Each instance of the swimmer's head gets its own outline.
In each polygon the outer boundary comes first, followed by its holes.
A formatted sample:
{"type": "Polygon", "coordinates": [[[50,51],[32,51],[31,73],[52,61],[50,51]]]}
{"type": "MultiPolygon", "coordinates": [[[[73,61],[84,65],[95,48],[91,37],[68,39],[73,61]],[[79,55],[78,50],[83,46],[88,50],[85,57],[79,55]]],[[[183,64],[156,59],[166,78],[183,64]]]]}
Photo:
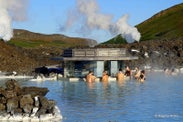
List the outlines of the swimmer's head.
{"type": "Polygon", "coordinates": [[[89,71],[89,74],[93,74],[93,71],[89,71]]]}

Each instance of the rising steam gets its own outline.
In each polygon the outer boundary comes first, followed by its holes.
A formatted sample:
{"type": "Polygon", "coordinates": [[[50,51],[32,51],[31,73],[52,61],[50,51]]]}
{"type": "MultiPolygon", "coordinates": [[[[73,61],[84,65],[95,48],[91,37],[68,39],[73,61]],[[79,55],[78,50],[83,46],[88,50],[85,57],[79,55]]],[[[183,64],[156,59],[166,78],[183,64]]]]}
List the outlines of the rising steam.
{"type": "Polygon", "coordinates": [[[26,19],[26,11],[25,11],[27,7],[27,4],[28,0],[0,0],[0,38],[1,38],[6,41],[10,40],[12,37],[13,36],[12,21],[22,21],[26,19]]]}
{"type": "Polygon", "coordinates": [[[99,8],[95,0],[88,0],[90,1],[82,0],[77,0],[77,7],[80,13],[84,15],[86,20],[87,26],[90,28],[96,28],[105,29],[109,29],[111,23],[112,17],[113,16],[107,15],[106,15],[99,13],[99,8]]]}
{"type": "Polygon", "coordinates": [[[128,15],[126,14],[120,18],[115,24],[115,25],[117,32],[118,33],[122,34],[123,37],[129,42],[133,42],[135,39],[135,41],[139,41],[141,36],[137,29],[137,28],[131,26],[127,23],[128,15]]]}
{"type": "Polygon", "coordinates": [[[82,34],[86,33],[91,34],[93,30],[104,30],[110,32],[111,35],[114,36],[121,34],[128,42],[139,41],[140,39],[140,34],[137,29],[137,28],[131,26],[127,23],[128,15],[125,15],[120,18],[117,22],[113,22],[113,16],[108,14],[102,14],[100,11],[100,9],[96,1],[97,0],[77,0],[77,5],[76,10],[70,11],[67,18],[66,23],[65,25],[61,27],[61,31],[66,31],[69,29],[75,28],[77,24],[77,27],[76,32],[78,32],[81,34],[82,34]],[[79,29],[78,31],[78,26],[80,26],[79,29]]]}

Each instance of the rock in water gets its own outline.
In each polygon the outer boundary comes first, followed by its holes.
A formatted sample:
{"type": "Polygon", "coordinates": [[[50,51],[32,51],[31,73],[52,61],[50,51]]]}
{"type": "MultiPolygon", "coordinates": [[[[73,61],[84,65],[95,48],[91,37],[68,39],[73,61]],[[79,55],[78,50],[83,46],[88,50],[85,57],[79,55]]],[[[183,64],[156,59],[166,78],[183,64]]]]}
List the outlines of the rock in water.
{"type": "Polygon", "coordinates": [[[0,111],[4,111],[5,109],[5,105],[1,103],[0,104],[0,111]]]}
{"type": "Polygon", "coordinates": [[[25,106],[23,106],[23,111],[28,114],[31,114],[31,112],[33,108],[33,106],[29,104],[25,104],[25,106]]]}
{"type": "Polygon", "coordinates": [[[12,98],[9,98],[7,101],[6,108],[7,106],[7,112],[12,114],[13,116],[15,109],[19,108],[18,107],[18,98],[16,97],[12,98]]]}
{"type": "Polygon", "coordinates": [[[43,96],[41,96],[39,97],[40,101],[40,106],[41,106],[39,110],[36,115],[39,116],[45,114],[46,114],[49,103],[47,98],[43,96]]]}
{"type": "Polygon", "coordinates": [[[34,102],[30,94],[26,94],[28,95],[23,95],[21,99],[20,100],[20,108],[22,108],[23,109],[25,113],[31,113],[32,107],[33,109],[33,104],[34,102]]]}
{"type": "Polygon", "coordinates": [[[54,113],[54,110],[56,103],[54,100],[48,100],[49,105],[48,103],[48,105],[47,112],[50,113],[54,113]]]}
{"type": "Polygon", "coordinates": [[[8,89],[10,90],[5,90],[3,94],[4,95],[6,99],[12,98],[17,96],[16,92],[13,90],[12,90],[8,89]]]}
{"type": "Polygon", "coordinates": [[[2,87],[0,87],[0,95],[3,94],[5,89],[2,87]]]}
{"type": "Polygon", "coordinates": [[[48,99],[46,97],[42,96],[40,96],[40,100],[41,108],[47,109],[49,104],[48,99]]]}
{"type": "Polygon", "coordinates": [[[5,97],[3,96],[1,97],[0,98],[0,103],[2,104],[6,104],[6,100],[7,101],[5,97]]]}
{"type": "Polygon", "coordinates": [[[46,88],[35,87],[31,86],[33,87],[23,87],[21,92],[23,93],[21,93],[22,95],[31,94],[32,97],[39,96],[45,96],[49,90],[46,88]]]}
{"type": "Polygon", "coordinates": [[[17,90],[20,90],[20,85],[19,84],[16,80],[10,79],[12,80],[8,80],[5,84],[7,89],[10,90],[14,90],[12,89],[16,90],[17,93],[17,90]]]}
{"type": "Polygon", "coordinates": [[[27,120],[27,121],[33,118],[37,118],[36,121],[38,120],[43,121],[40,119],[44,116],[47,116],[50,121],[54,118],[60,119],[62,118],[58,116],[59,112],[54,112],[59,110],[57,109],[55,109],[56,103],[54,100],[48,100],[45,96],[49,90],[47,88],[33,87],[25,87],[21,88],[17,81],[10,79],[12,80],[8,80],[5,84],[6,88],[0,87],[0,122],[2,118],[2,120],[11,121],[9,120],[15,121],[13,120],[18,121],[15,119],[19,118],[23,120],[27,120]]]}

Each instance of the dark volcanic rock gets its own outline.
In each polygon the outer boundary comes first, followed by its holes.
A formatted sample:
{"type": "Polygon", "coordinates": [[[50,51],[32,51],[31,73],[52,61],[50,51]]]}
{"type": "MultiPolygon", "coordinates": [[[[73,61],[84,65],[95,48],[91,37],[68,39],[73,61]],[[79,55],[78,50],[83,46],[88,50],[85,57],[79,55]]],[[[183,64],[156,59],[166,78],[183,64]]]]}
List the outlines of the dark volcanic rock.
{"type": "Polygon", "coordinates": [[[20,86],[16,80],[10,79],[12,80],[8,80],[5,84],[6,86],[6,90],[10,92],[14,92],[14,94],[19,95],[21,91],[21,90],[20,86]]]}
{"type": "Polygon", "coordinates": [[[25,113],[29,113],[30,115],[32,108],[33,110],[33,104],[34,102],[30,94],[26,94],[25,96],[24,94],[20,100],[20,108],[22,108],[23,109],[25,113]]]}
{"type": "Polygon", "coordinates": [[[6,107],[3,103],[0,103],[0,111],[1,111],[5,110],[5,106],[6,107]]]}
{"type": "Polygon", "coordinates": [[[33,87],[23,87],[21,90],[21,94],[24,95],[29,94],[33,97],[38,96],[45,96],[47,93],[48,92],[50,91],[46,88],[42,88],[36,87],[31,86],[33,87]]]}
{"type": "Polygon", "coordinates": [[[129,62],[125,62],[128,64],[132,67],[138,66],[140,67],[144,67],[148,65],[152,67],[153,68],[178,68],[182,66],[183,66],[183,40],[181,39],[179,40],[155,40],[143,42],[129,44],[125,47],[129,50],[127,51],[134,56],[138,56],[140,58],[137,60],[131,61],[129,62]],[[133,49],[137,50],[140,52],[135,52],[131,50],[133,49]]]}
{"type": "Polygon", "coordinates": [[[47,88],[31,87],[25,87],[21,88],[17,81],[10,79],[12,80],[8,80],[5,84],[6,88],[0,87],[0,114],[8,114],[12,115],[17,114],[29,114],[30,116],[35,115],[39,116],[42,115],[49,113],[54,114],[54,109],[56,104],[54,100],[48,100],[45,96],[48,91],[48,89],[47,88]]]}
{"type": "Polygon", "coordinates": [[[19,102],[17,97],[15,97],[7,99],[6,107],[8,108],[6,108],[8,113],[14,114],[14,111],[18,108],[19,102]]]}

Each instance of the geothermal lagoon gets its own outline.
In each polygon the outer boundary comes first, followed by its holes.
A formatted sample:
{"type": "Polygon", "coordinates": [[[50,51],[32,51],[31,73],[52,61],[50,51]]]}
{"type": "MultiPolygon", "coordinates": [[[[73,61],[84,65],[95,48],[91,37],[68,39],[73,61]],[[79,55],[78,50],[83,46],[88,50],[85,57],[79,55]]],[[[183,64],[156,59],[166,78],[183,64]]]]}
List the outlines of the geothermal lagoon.
{"type": "MultiPolygon", "coordinates": [[[[87,83],[82,81],[74,82],[70,82],[66,80],[62,79],[63,80],[49,81],[50,80],[40,82],[30,81],[27,79],[23,79],[17,80],[22,86],[26,86],[47,87],[49,91],[46,95],[47,98],[55,100],[58,107],[63,117],[61,122],[110,122],[143,121],[183,121],[183,113],[182,109],[183,103],[183,95],[182,97],[183,89],[183,77],[181,73],[175,76],[166,75],[162,72],[148,72],[146,81],[143,83],[136,82],[135,80],[127,80],[124,82],[109,81],[108,83],[97,82],[93,83],[87,83]]],[[[3,85],[6,80],[1,80],[0,84],[3,85]]]]}

